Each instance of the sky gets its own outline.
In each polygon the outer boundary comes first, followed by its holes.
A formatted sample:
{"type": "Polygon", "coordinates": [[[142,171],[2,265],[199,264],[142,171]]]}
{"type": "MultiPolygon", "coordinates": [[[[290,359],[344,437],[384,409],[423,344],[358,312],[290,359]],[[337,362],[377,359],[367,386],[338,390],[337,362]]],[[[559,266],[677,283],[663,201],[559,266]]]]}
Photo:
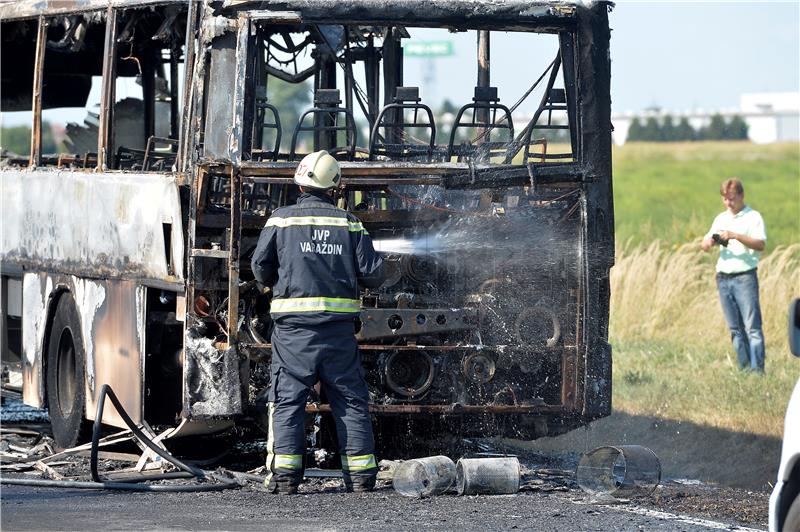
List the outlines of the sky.
{"type": "MultiPolygon", "coordinates": [[[[757,92],[800,92],[800,1],[764,2],[636,2],[618,1],[609,16],[611,29],[612,108],[614,112],[638,111],[655,106],[670,110],[738,108],[741,94],[757,92]]],[[[514,102],[537,76],[524,75],[529,66],[537,71],[555,55],[555,46],[526,45],[527,35],[493,33],[491,38],[492,84],[501,88],[500,95],[504,103],[514,102]]],[[[431,33],[432,38],[450,38],[455,41],[456,57],[437,60],[436,76],[437,80],[448,80],[448,98],[458,102],[468,101],[476,78],[474,34],[439,34],[431,33]]],[[[414,59],[406,65],[405,82],[414,85],[422,82],[427,60],[414,59]]],[[[421,38],[427,30],[409,30],[421,38]]],[[[444,97],[437,93],[433,99],[444,97]]]]}
{"type": "MultiPolygon", "coordinates": [[[[741,94],[757,92],[800,92],[800,0],[748,2],[650,2],[621,0],[611,12],[612,109],[614,113],[657,107],[673,112],[702,109],[707,111],[738,108],[741,94]]],[[[436,109],[445,97],[459,106],[471,100],[476,82],[476,32],[450,33],[444,30],[409,28],[412,38],[431,41],[448,40],[453,43],[454,56],[434,59],[406,58],[404,85],[421,86],[420,97],[436,109]]],[[[493,32],[491,39],[491,84],[499,87],[500,101],[511,107],[556,55],[557,47],[556,36],[493,32]]],[[[52,111],[49,117],[80,121],[85,113],[74,109],[71,113],[52,111]]],[[[520,111],[531,113],[536,107],[541,94],[536,90],[520,107],[520,111]]],[[[23,112],[3,115],[4,125],[31,121],[23,112]]]]}
{"type": "Polygon", "coordinates": [[[610,16],[612,71],[612,107],[614,111],[639,110],[655,105],[671,110],[702,108],[738,107],[740,94],[758,92],[800,92],[800,1],[786,2],[718,2],[714,3],[674,2],[619,2],[610,16]]]}

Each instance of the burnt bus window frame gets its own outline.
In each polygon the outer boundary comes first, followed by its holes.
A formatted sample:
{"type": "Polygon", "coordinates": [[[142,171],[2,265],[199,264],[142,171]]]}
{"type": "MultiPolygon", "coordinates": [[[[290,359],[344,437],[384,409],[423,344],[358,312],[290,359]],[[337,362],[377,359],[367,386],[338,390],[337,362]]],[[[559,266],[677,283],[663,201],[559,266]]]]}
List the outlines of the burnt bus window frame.
{"type": "Polygon", "coordinates": [[[33,114],[31,133],[31,147],[29,167],[34,168],[41,166],[41,152],[42,148],[41,137],[41,130],[42,120],[41,116],[42,108],[41,96],[42,88],[42,68],[46,43],[46,35],[47,29],[44,16],[38,16],[35,60],[33,74],[32,110],[33,114]]]}
{"type": "MultiPolygon", "coordinates": [[[[15,148],[21,148],[16,151],[9,150],[0,156],[0,159],[8,161],[12,166],[24,168],[30,166],[34,151],[34,110],[33,103],[35,68],[38,46],[39,16],[16,19],[2,19],[0,31],[3,41],[0,45],[1,58],[0,63],[6,75],[3,79],[0,94],[2,98],[1,114],[18,113],[15,118],[25,115],[22,120],[11,126],[3,120],[5,127],[28,127],[27,146],[11,146],[15,148]]],[[[2,148],[9,149],[5,142],[2,148]]]]}
{"type": "Polygon", "coordinates": [[[180,82],[185,84],[188,68],[185,36],[182,40],[172,30],[186,27],[187,10],[173,5],[155,6],[130,6],[123,8],[108,7],[109,31],[107,35],[104,63],[104,87],[101,105],[104,122],[103,162],[100,168],[104,171],[129,171],[171,173],[173,166],[177,165],[184,134],[182,103],[186,105],[186,85],[182,95],[179,89],[180,82]],[[120,142],[118,129],[123,126],[116,123],[115,110],[117,94],[117,80],[130,78],[130,70],[135,63],[141,83],[143,112],[141,146],[125,146],[120,142]],[[168,131],[162,136],[157,129],[158,80],[163,80],[169,94],[169,115],[168,131]],[[163,17],[161,24],[155,34],[137,35],[140,23],[150,23],[151,31],[158,20],[147,20],[150,15],[163,17]],[[128,75],[120,76],[121,62],[130,60],[131,64],[123,64],[128,75]],[[123,162],[119,152],[122,147],[131,159],[123,162]],[[170,57],[168,62],[163,58],[166,50],[170,57]],[[184,74],[180,74],[179,65],[184,64],[184,74]],[[166,42],[167,32],[172,42],[166,42]],[[169,65],[169,71],[164,71],[164,65],[169,65]],[[157,149],[167,146],[167,151],[157,149]]]}
{"type": "MultiPolygon", "coordinates": [[[[33,81],[32,108],[33,114],[31,148],[29,167],[34,168],[54,165],[44,165],[42,158],[42,123],[44,80],[48,63],[46,56],[48,37],[48,29],[52,26],[52,22],[58,19],[60,15],[41,15],[37,17],[38,23],[35,60],[33,74],[33,81]]],[[[96,164],[90,165],[91,157],[87,154],[85,155],[82,168],[69,168],[78,171],[94,171],[99,167],[102,142],[103,123],[102,102],[102,94],[105,89],[106,78],[103,71],[100,76],[101,102],[101,111],[98,118],[98,138],[96,164]]],[[[111,7],[105,10],[95,9],[76,13],[77,16],[87,19],[93,17],[97,20],[101,20],[104,27],[104,43],[107,41],[109,28],[108,17],[111,7]]],[[[103,55],[107,49],[104,44],[103,55]]],[[[59,154],[59,159],[63,154],[59,154]]]]}
{"type": "MultiPolygon", "coordinates": [[[[580,141],[585,133],[580,130],[581,120],[579,73],[579,65],[575,62],[574,47],[579,37],[577,30],[570,29],[561,31],[520,31],[524,33],[544,34],[559,34],[559,57],[565,68],[564,81],[567,107],[571,107],[572,125],[570,139],[573,152],[571,162],[547,163],[512,164],[505,167],[514,173],[508,181],[502,179],[489,186],[499,191],[506,191],[510,187],[527,184],[533,188],[550,183],[578,183],[585,180],[587,168],[582,164],[586,156],[580,141]],[[520,170],[525,172],[524,180],[520,181],[521,175],[520,170]],[[547,172],[540,172],[539,167],[546,168],[547,172]]],[[[253,129],[242,106],[249,108],[253,101],[243,102],[244,95],[251,95],[252,84],[247,81],[250,77],[243,74],[252,64],[252,44],[250,22],[263,19],[243,13],[239,15],[236,57],[234,99],[231,111],[234,116],[231,145],[239,149],[226,152],[233,167],[232,172],[237,174],[239,165],[245,174],[252,170],[278,168],[292,163],[242,162],[241,154],[248,150],[243,132],[253,129]]],[[[544,406],[551,409],[580,409],[583,404],[583,377],[584,363],[580,354],[589,347],[583,324],[587,318],[582,302],[576,301],[579,310],[574,317],[577,321],[574,332],[576,344],[570,348],[570,354],[561,358],[561,400],[544,406]]],[[[588,265],[584,264],[585,256],[581,251],[575,263],[578,285],[574,288],[582,295],[584,279],[588,271],[588,265]]],[[[576,226],[581,242],[586,242],[586,221],[583,208],[576,226]]],[[[451,185],[455,188],[481,188],[456,179],[448,181],[443,179],[437,184],[447,187],[451,185]]],[[[435,173],[445,169],[431,163],[431,171],[435,173]]],[[[348,189],[360,189],[357,183],[347,183],[348,189]]],[[[351,166],[360,166],[362,161],[355,161],[351,166]]],[[[323,20],[314,22],[327,23],[336,21],[323,20]]],[[[367,161],[363,161],[366,168],[371,164],[367,161]]],[[[367,187],[376,185],[374,181],[367,187]]],[[[395,162],[390,160],[389,167],[395,162]]],[[[228,40],[233,41],[233,35],[228,40]]]]}
{"type": "MultiPolygon", "coordinates": [[[[487,28],[470,25],[468,31],[503,31],[532,36],[553,35],[558,41],[557,59],[542,72],[542,82],[535,86],[545,88],[532,118],[508,145],[514,152],[513,159],[521,159],[537,141],[531,137],[530,145],[525,146],[526,132],[554,128],[547,124],[542,124],[546,116],[559,107],[550,101],[551,96],[561,94],[569,133],[570,154],[552,154],[543,162],[524,161],[515,164],[509,158],[503,165],[519,167],[557,167],[545,173],[563,175],[566,168],[569,180],[582,181],[583,144],[580,85],[580,64],[575,54],[579,36],[572,19],[560,29],[530,27],[522,28],[487,28]],[[560,75],[564,88],[553,87],[560,75]],[[534,122],[538,126],[531,128],[534,122]]],[[[229,109],[235,119],[231,133],[231,145],[235,146],[236,153],[223,149],[221,143],[210,153],[206,153],[210,158],[235,163],[269,164],[269,160],[260,161],[251,159],[253,149],[251,136],[255,123],[258,74],[255,64],[260,61],[258,40],[264,27],[271,24],[293,27],[303,32],[320,25],[338,25],[347,28],[358,27],[356,23],[334,19],[302,19],[299,14],[273,13],[266,11],[238,12],[238,37],[229,32],[227,38],[216,38],[212,43],[220,43],[219,39],[227,40],[231,45],[236,39],[236,66],[227,67],[236,71],[233,109],[229,109]]],[[[354,114],[358,108],[354,103],[351,93],[352,83],[345,74],[344,87],[339,88],[342,107],[354,114]]],[[[365,102],[376,106],[376,111],[393,100],[385,95],[375,101],[365,102]]],[[[366,138],[359,138],[358,147],[365,148],[371,145],[372,138],[369,132],[366,138]]],[[[290,153],[276,153],[273,161],[292,161],[290,153]]],[[[204,109],[202,131],[208,134],[208,109],[204,109]]],[[[343,60],[338,56],[333,63],[336,70],[342,67],[343,60]]],[[[386,59],[382,59],[378,71],[384,73],[387,66],[386,59]]],[[[204,90],[204,105],[208,105],[209,91],[204,90]]],[[[388,21],[381,26],[393,28],[396,24],[388,21]]],[[[284,131],[282,135],[291,137],[292,131],[284,131]]],[[[536,159],[539,155],[531,152],[530,159],[536,159]]],[[[431,24],[418,27],[440,27],[431,24]]],[[[366,116],[367,120],[374,120],[375,116],[366,116]]],[[[363,162],[356,157],[355,162],[363,162]]],[[[400,56],[401,63],[405,60],[400,56]]]]}
{"type": "MultiPolygon", "coordinates": [[[[82,17],[91,17],[104,21],[104,32],[101,79],[100,84],[100,104],[98,116],[97,155],[95,163],[70,170],[95,171],[117,171],[115,161],[115,143],[114,102],[116,94],[117,66],[119,50],[118,38],[120,34],[119,20],[121,15],[144,10],[152,10],[153,6],[133,7],[116,7],[110,6],[104,9],[91,10],[75,14],[82,17]]],[[[58,17],[53,15],[48,16],[40,15],[37,19],[38,23],[35,60],[33,75],[31,146],[29,166],[35,168],[43,166],[42,155],[43,80],[48,66],[45,56],[47,45],[47,30],[58,17]]],[[[171,119],[169,140],[172,145],[172,151],[176,157],[182,137],[181,113],[179,109],[171,119]]],[[[177,84],[179,76],[174,78],[170,75],[170,89],[174,95],[180,91],[171,87],[173,81],[177,84]]],[[[162,171],[162,169],[144,169],[140,171],[162,171]]],[[[172,109],[179,107],[173,104],[172,109]]]]}

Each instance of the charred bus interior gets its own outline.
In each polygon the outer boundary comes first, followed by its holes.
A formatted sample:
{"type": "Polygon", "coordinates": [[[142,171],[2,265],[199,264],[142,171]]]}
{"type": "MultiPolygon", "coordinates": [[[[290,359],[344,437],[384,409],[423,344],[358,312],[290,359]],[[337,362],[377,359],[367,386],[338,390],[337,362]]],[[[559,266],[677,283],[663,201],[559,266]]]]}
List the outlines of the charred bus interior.
{"type": "MultiPolygon", "coordinates": [[[[578,73],[608,58],[576,55],[581,29],[588,34],[607,23],[604,4],[596,20],[581,20],[575,6],[547,7],[538,22],[526,28],[499,18],[482,25],[439,20],[424,25],[473,35],[476,77],[473,96],[447,117],[433,110],[419,87],[405,86],[403,48],[419,30],[412,21],[347,22],[311,7],[301,12],[238,12],[238,25],[212,41],[203,69],[200,170],[192,202],[196,224],[190,262],[187,328],[225,348],[236,323],[238,349],[255,361],[269,361],[269,298],[254,289],[249,263],[260,229],[273,209],[295,202],[297,192],[291,180],[296,161],[313,150],[327,149],[341,161],[345,185],[337,194],[337,203],[360,217],[392,271],[381,289],[364,291],[357,331],[380,442],[394,453],[426,438],[496,435],[532,438],[566,431],[607,413],[610,405],[610,351],[607,346],[608,268],[614,256],[610,196],[609,144],[586,147],[587,138],[610,134],[610,125],[584,95],[578,73]],[[530,89],[501,101],[502,88],[490,85],[490,40],[512,30],[533,42],[548,42],[551,51],[539,69],[524,70],[530,89]],[[305,84],[308,101],[287,124],[279,104],[285,84],[305,84]],[[238,304],[231,305],[230,276],[239,276],[238,304]],[[239,121],[237,134],[227,135],[219,125],[239,121]],[[242,257],[235,265],[219,259],[232,252],[242,257]],[[230,106],[230,82],[238,77],[242,84],[233,90],[234,106],[230,106]],[[230,239],[230,231],[240,231],[240,239],[230,239]]],[[[316,390],[307,409],[323,427],[331,426],[324,391],[316,390]]],[[[250,403],[258,406],[257,392],[269,385],[263,366],[250,365],[250,403]]]]}
{"type": "Polygon", "coordinates": [[[2,111],[6,113],[34,110],[32,150],[28,153],[2,152],[3,160],[17,166],[55,167],[74,170],[117,169],[140,171],[169,171],[175,162],[179,133],[181,88],[183,84],[186,19],[186,8],[177,4],[112,11],[94,11],[3,22],[3,82],[2,111]],[[101,144],[107,153],[105,159],[98,161],[98,148],[101,144]],[[42,33],[43,47],[37,50],[37,33],[42,33]],[[101,115],[108,118],[108,125],[101,131],[101,115]],[[61,129],[54,126],[66,116],[68,121],[61,129]],[[41,92],[41,98],[33,98],[34,87],[41,92]],[[54,137],[51,143],[43,143],[43,137],[54,137]]]}
{"type": "MultiPolygon", "coordinates": [[[[5,167],[60,170],[114,179],[160,174],[174,181],[181,215],[154,221],[149,243],[162,248],[157,275],[146,274],[134,308],[143,308],[141,418],[155,425],[263,415],[263,392],[269,385],[270,299],[256,288],[248,265],[260,231],[272,211],[297,199],[292,177],[297,161],[311,151],[326,149],[340,160],[344,179],[336,203],[360,217],[391,271],[382,287],[361,292],[362,311],[356,327],[378,436],[384,451],[397,456],[413,441],[489,435],[531,438],[562,433],[610,412],[611,352],[607,342],[609,269],[613,263],[613,210],[611,193],[610,116],[607,3],[445,2],[435,7],[412,0],[331,3],[311,0],[294,7],[288,2],[228,0],[204,3],[161,2],[3,21],[2,112],[32,110],[31,153],[2,153],[5,167]],[[446,110],[434,108],[424,88],[407,85],[405,48],[436,32],[470,36],[475,77],[468,97],[446,110]],[[66,127],[64,140],[53,153],[43,151],[43,125],[49,110],[83,109],[86,119],[66,127]],[[492,58],[493,45],[512,40],[518,60],[492,58]],[[495,80],[526,78],[520,94],[495,80]]],[[[309,403],[311,447],[325,444],[331,422],[324,390],[316,389],[309,403]]],[[[66,274],[123,280],[128,272],[70,265],[66,274]]],[[[22,268],[61,271],[44,259],[24,257],[22,268]]],[[[450,95],[450,80],[441,80],[435,90],[450,95]]]]}

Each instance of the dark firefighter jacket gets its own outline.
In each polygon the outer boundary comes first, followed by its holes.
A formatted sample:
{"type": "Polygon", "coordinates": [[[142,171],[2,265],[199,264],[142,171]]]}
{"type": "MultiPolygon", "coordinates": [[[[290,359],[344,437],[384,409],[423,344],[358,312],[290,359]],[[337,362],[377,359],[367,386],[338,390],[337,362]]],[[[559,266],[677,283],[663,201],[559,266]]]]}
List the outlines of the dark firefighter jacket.
{"type": "Polygon", "coordinates": [[[274,289],[270,312],[274,321],[290,325],[309,325],[357,318],[360,311],[359,284],[366,287],[378,287],[384,280],[382,260],[373,247],[371,239],[359,220],[348,212],[336,207],[328,195],[317,191],[302,193],[296,205],[280,208],[273,212],[262,232],[252,258],[252,269],[257,281],[274,289]]]}

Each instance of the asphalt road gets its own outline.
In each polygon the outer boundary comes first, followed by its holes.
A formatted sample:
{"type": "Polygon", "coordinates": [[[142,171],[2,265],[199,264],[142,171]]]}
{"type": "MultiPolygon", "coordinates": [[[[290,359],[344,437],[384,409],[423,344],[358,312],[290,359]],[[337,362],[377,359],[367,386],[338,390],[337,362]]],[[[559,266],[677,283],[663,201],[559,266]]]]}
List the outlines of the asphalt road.
{"type": "Polygon", "coordinates": [[[460,497],[449,495],[426,499],[413,499],[400,496],[387,486],[369,494],[347,494],[329,481],[323,485],[304,486],[299,496],[273,495],[250,488],[209,493],[136,493],[104,492],[3,485],[0,500],[2,530],[118,530],[145,529],[172,530],[421,530],[570,530],[603,531],[673,530],[692,531],[723,530],[764,530],[760,526],[739,528],[730,520],[711,519],[661,510],[653,510],[636,503],[611,505],[593,504],[580,491],[554,492],[523,492],[516,495],[460,497]]]}
{"type": "MultiPolygon", "coordinates": [[[[393,491],[389,480],[381,480],[376,491],[369,494],[345,494],[340,479],[309,478],[296,496],[270,495],[254,482],[238,490],[201,493],[139,493],[0,485],[0,530],[315,530],[537,530],[548,531],[707,530],[766,530],[767,493],[666,479],[651,495],[632,501],[612,503],[594,501],[576,486],[573,473],[579,454],[553,451],[543,452],[509,448],[505,451],[519,455],[523,467],[523,490],[516,495],[459,497],[453,494],[427,499],[406,498],[393,491]]],[[[263,464],[263,445],[237,444],[224,462],[216,465],[235,471],[246,471],[263,464]]],[[[75,456],[55,467],[63,476],[88,480],[88,458],[75,456]]],[[[4,431],[2,444],[29,448],[35,440],[4,431]]],[[[7,403],[0,411],[2,424],[23,419],[7,403]]],[[[2,478],[42,478],[38,471],[20,472],[2,472],[2,478]]],[[[127,464],[101,460],[101,470],[112,472],[127,464]]],[[[43,420],[24,417],[28,424],[43,420]]]]}

